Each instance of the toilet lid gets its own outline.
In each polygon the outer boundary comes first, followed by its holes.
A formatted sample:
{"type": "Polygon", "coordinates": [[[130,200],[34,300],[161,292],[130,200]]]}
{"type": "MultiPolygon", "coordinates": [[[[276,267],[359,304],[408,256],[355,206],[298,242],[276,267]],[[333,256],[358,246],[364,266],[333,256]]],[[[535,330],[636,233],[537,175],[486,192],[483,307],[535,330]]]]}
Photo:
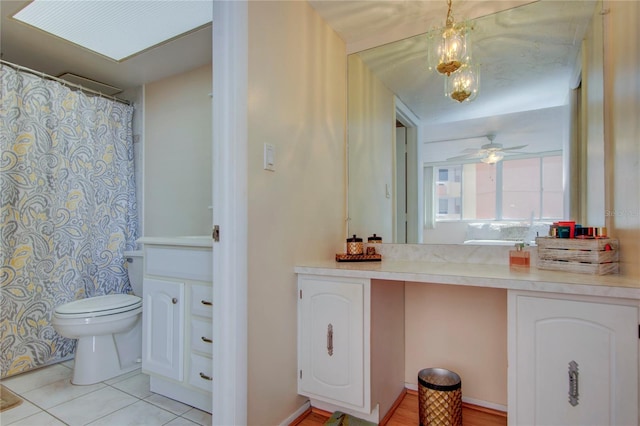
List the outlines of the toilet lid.
{"type": "Polygon", "coordinates": [[[58,306],[55,310],[55,314],[59,316],[69,317],[76,316],[102,316],[125,312],[136,309],[142,305],[142,299],[138,296],[123,294],[114,294],[112,295],[100,296],[77,300],[58,306]]]}

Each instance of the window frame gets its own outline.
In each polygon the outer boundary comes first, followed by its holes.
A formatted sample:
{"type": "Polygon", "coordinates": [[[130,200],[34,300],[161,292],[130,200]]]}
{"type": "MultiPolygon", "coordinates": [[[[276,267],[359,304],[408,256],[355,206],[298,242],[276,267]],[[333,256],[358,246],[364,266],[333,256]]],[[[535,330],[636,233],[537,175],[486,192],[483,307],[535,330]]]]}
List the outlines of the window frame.
{"type": "MultiPolygon", "coordinates": [[[[509,161],[535,158],[539,159],[539,166],[540,192],[538,209],[540,214],[532,220],[541,221],[550,221],[563,219],[560,217],[542,217],[544,206],[544,187],[543,162],[546,157],[558,157],[563,158],[562,150],[533,154],[512,155],[495,164],[496,170],[496,182],[495,219],[463,219],[464,205],[464,172],[460,177],[460,184],[462,188],[460,199],[461,208],[458,219],[438,219],[439,205],[436,188],[440,181],[437,171],[439,167],[451,167],[482,163],[478,160],[436,162],[423,164],[424,178],[424,213],[424,228],[433,229],[437,222],[449,223],[458,222],[466,223],[475,222],[508,222],[528,220],[533,218],[504,219],[503,207],[504,178],[503,163],[509,161]]],[[[453,174],[449,170],[449,175],[453,174]]]]}

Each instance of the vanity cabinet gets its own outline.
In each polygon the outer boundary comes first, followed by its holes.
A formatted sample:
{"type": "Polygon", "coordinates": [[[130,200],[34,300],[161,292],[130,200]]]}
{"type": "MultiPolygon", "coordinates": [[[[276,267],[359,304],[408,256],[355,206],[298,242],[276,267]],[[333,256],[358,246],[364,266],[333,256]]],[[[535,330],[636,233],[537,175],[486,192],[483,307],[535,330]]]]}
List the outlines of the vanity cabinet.
{"type": "Polygon", "coordinates": [[[210,412],[212,408],[212,347],[213,343],[212,310],[212,253],[210,247],[172,246],[163,240],[163,244],[145,244],[145,262],[143,288],[143,348],[142,371],[150,376],[150,391],[210,412]]]}
{"type": "Polygon", "coordinates": [[[514,291],[510,291],[508,296],[509,336],[509,424],[614,425],[638,424],[638,391],[639,305],[637,300],[625,299],[610,299],[514,291]]]}
{"type": "Polygon", "coordinates": [[[156,374],[179,381],[183,380],[183,372],[182,368],[184,348],[182,334],[184,327],[184,290],[185,284],[181,282],[168,281],[149,278],[144,278],[143,285],[143,356],[142,362],[143,368],[146,372],[156,374]]]}
{"type": "Polygon", "coordinates": [[[404,284],[381,285],[368,279],[298,275],[298,393],[309,397],[313,406],[329,411],[340,410],[377,423],[389,409],[404,387],[404,284]]]}

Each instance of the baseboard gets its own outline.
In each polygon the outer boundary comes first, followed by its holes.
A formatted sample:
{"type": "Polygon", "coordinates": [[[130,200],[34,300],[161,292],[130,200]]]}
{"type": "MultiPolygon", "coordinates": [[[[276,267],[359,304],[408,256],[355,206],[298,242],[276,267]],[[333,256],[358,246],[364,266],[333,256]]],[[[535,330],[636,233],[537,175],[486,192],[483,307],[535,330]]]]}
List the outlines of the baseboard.
{"type": "Polygon", "coordinates": [[[403,400],[407,393],[407,389],[406,388],[402,390],[402,391],[392,405],[382,420],[380,421],[379,426],[384,426],[388,423],[395,412],[401,404],[403,400]]]}
{"type": "MultiPolygon", "coordinates": [[[[475,408],[472,406],[481,407],[489,410],[493,410],[490,412],[497,415],[502,415],[506,416],[507,410],[507,406],[477,399],[463,396],[462,399],[463,405],[466,404],[471,407],[467,408],[475,408]]],[[[410,383],[405,383],[405,387],[410,391],[414,391],[417,395],[418,389],[418,385],[410,383]]]]}
{"type": "Polygon", "coordinates": [[[309,401],[307,401],[293,413],[282,422],[281,422],[279,426],[294,426],[298,424],[303,421],[306,416],[310,413],[312,409],[309,401]]]}

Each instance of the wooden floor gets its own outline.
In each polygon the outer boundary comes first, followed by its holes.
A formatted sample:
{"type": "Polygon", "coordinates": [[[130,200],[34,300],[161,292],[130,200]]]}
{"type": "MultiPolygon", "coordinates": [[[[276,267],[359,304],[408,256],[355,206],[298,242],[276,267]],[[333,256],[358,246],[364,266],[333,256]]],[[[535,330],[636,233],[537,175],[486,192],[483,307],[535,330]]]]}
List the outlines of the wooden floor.
{"type": "MultiPolygon", "coordinates": [[[[415,426],[419,424],[418,403],[418,397],[416,392],[412,391],[408,391],[397,408],[393,413],[385,426],[415,426]]],[[[505,426],[507,422],[506,414],[499,412],[478,407],[463,404],[463,426],[505,426]]],[[[302,426],[322,426],[329,418],[331,414],[314,409],[306,415],[297,425],[302,426]]]]}

